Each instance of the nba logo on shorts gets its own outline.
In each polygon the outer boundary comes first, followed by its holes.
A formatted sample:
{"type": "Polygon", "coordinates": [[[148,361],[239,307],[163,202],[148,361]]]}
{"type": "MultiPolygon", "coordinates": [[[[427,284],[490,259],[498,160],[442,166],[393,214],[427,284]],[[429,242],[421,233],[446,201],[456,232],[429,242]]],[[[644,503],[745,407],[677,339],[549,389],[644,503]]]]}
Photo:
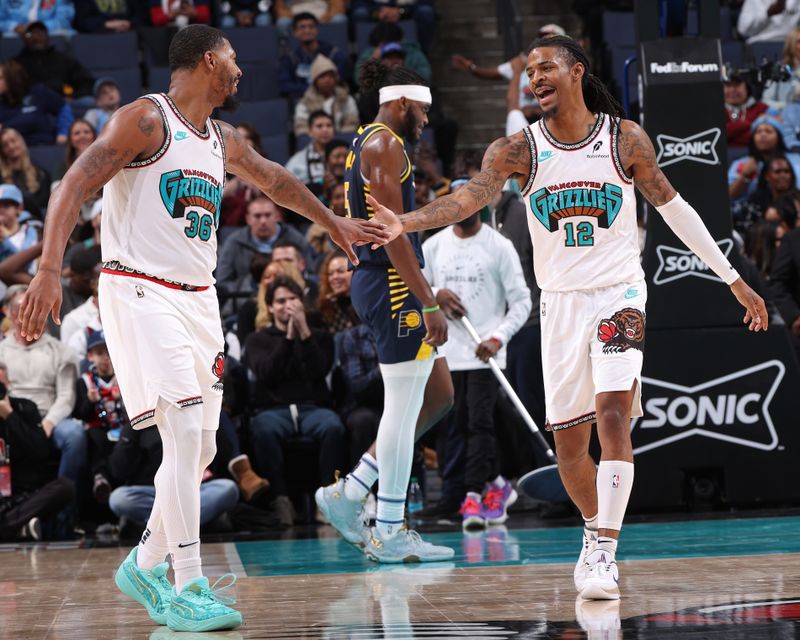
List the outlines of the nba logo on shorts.
{"type": "Polygon", "coordinates": [[[620,478],[619,474],[614,474],[612,477],[612,488],[618,488],[619,486],[620,478]]]}
{"type": "Polygon", "coordinates": [[[422,319],[420,313],[416,310],[407,310],[399,313],[398,322],[398,337],[402,338],[408,336],[410,332],[417,330],[422,326],[422,319]]]}

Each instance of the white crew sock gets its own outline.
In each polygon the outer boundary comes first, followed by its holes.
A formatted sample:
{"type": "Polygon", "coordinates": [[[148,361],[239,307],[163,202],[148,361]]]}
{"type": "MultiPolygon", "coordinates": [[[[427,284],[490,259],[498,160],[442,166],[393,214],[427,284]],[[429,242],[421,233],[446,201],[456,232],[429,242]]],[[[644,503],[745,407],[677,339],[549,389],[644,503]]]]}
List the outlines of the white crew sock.
{"type": "Polygon", "coordinates": [[[355,501],[359,501],[364,500],[379,476],[377,460],[370,454],[366,451],[353,469],[345,478],[344,489],[345,496],[348,500],[355,501]]]}
{"type": "Polygon", "coordinates": [[[598,516],[596,515],[591,518],[587,518],[582,515],[584,522],[584,528],[592,532],[596,532],[598,528],[598,516]]]}
{"type": "Polygon", "coordinates": [[[411,471],[416,424],[424,398],[424,391],[434,363],[434,358],[391,364],[380,364],[384,385],[384,408],[378,431],[376,452],[380,477],[376,526],[381,537],[386,540],[394,536],[403,524],[406,492],[411,471]]]}
{"type": "Polygon", "coordinates": [[[634,467],[633,463],[622,461],[600,461],[598,468],[596,483],[598,500],[598,529],[605,529],[620,530],[623,521],[634,479],[634,467]]]}

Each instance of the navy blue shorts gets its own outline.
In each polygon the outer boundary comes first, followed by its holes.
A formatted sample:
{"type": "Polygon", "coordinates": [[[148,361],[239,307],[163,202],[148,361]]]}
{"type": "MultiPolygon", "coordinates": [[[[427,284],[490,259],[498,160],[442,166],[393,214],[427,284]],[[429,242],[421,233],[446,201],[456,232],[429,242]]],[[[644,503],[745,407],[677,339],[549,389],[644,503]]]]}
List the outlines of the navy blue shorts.
{"type": "Polygon", "coordinates": [[[391,364],[431,357],[433,349],[422,341],[426,334],[421,305],[417,298],[411,293],[393,267],[357,267],[353,274],[351,286],[351,300],[357,313],[363,322],[368,325],[376,339],[378,359],[381,364],[391,364]]]}

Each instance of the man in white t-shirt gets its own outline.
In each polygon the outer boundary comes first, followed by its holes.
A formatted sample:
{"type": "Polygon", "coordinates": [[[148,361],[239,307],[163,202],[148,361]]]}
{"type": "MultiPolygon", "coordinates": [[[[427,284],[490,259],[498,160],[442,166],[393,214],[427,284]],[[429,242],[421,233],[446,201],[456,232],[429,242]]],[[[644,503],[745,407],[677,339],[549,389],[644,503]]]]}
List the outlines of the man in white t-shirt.
{"type": "MultiPolygon", "coordinates": [[[[433,236],[423,243],[425,262],[423,273],[431,285],[438,304],[448,316],[448,342],[439,349],[447,359],[455,389],[455,403],[453,420],[448,430],[443,476],[443,497],[451,502],[460,501],[464,529],[503,523],[507,518],[506,510],[516,499],[516,491],[499,473],[493,414],[498,392],[498,384],[488,364],[489,357],[495,357],[503,369],[506,363],[506,345],[529,317],[531,310],[530,292],[525,282],[518,254],[510,241],[481,221],[479,212],[433,236]],[[460,320],[464,314],[469,317],[483,341],[477,347],[460,320]]],[[[454,180],[450,187],[455,190],[468,181],[464,178],[454,180]]]]}
{"type": "Polygon", "coordinates": [[[800,0],[744,0],[737,23],[737,30],[741,36],[745,38],[748,44],[756,42],[783,42],[791,30],[797,25],[800,18],[800,0]]]}

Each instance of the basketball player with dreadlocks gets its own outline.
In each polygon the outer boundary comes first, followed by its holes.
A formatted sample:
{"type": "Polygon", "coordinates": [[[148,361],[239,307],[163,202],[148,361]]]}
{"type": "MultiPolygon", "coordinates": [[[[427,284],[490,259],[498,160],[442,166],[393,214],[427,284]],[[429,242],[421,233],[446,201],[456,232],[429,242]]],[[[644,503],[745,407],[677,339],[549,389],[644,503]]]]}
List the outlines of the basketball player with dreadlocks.
{"type": "MultiPolygon", "coordinates": [[[[423,257],[417,233],[400,234],[384,249],[373,251],[367,246],[357,247],[359,261],[352,278],[351,297],[354,307],[375,338],[384,391],[384,405],[376,442],[347,476],[316,492],[317,505],[328,520],[348,541],[362,548],[369,559],[384,563],[448,560],[455,554],[451,548],[428,544],[404,524],[405,498],[411,470],[415,437],[431,426],[452,406],[453,386],[445,360],[435,356],[435,349],[447,340],[447,321],[421,271],[423,257]],[[380,484],[375,528],[367,530],[363,517],[363,502],[379,476],[380,484]]],[[[360,128],[351,145],[346,161],[345,186],[347,216],[371,220],[375,212],[366,199],[371,195],[400,212],[414,208],[413,168],[405,149],[405,142],[416,143],[427,121],[427,112],[431,104],[431,92],[417,73],[401,67],[388,68],[379,61],[369,61],[361,68],[361,94],[378,94],[379,110],[374,122],[360,128]]]]}
{"type": "Polygon", "coordinates": [[[485,154],[481,171],[465,187],[420,209],[397,218],[375,198],[370,200],[378,220],[388,224],[393,234],[443,226],[464,219],[488,203],[509,177],[518,180],[526,205],[533,244],[536,277],[541,287],[542,347],[549,431],[554,432],[560,474],[568,493],[585,518],[584,543],[574,573],[575,586],[585,599],[618,600],[618,571],[615,561],[617,542],[634,478],[630,417],[642,415],[640,392],[645,319],[646,288],[638,251],[634,186],[658,211],[678,237],[725,282],[746,310],[744,321],[751,331],[767,330],[768,318],[763,300],[739,277],[717,246],[696,211],[680,197],[659,168],[650,138],[635,122],[621,119],[622,109],[591,70],[584,50],[570,38],[559,36],[535,41],[529,53],[526,70],[544,117],[517,134],[494,141],[485,154]],[[588,452],[591,425],[596,422],[602,453],[598,468],[588,452]]]}

